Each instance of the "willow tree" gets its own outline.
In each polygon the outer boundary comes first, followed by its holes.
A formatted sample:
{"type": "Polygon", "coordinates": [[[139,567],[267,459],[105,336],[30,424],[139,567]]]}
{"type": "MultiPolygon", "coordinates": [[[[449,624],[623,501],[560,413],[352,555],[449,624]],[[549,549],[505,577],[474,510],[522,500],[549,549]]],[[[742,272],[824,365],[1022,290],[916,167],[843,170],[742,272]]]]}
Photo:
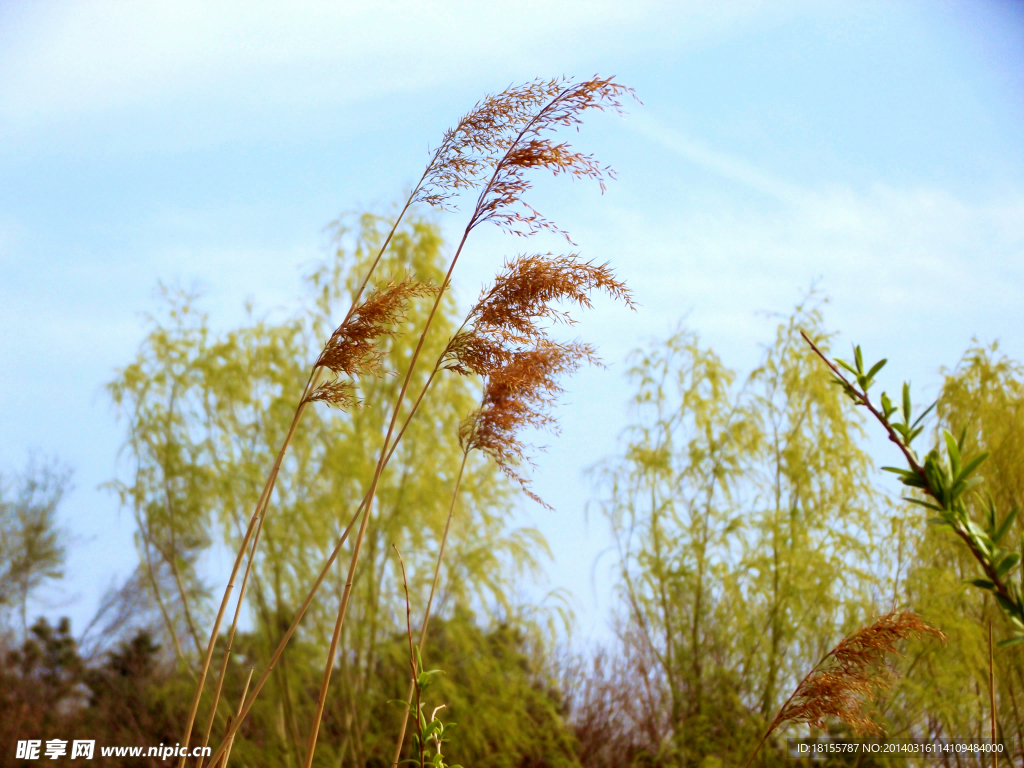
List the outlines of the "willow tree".
{"type": "Polygon", "coordinates": [[[666,765],[690,765],[709,755],[732,761],[748,754],[794,680],[870,608],[870,588],[877,579],[867,565],[874,549],[869,460],[858,446],[859,428],[852,424],[841,392],[821,379],[811,352],[800,341],[799,327],[823,337],[819,310],[799,306],[792,317],[781,323],[759,366],[743,380],[687,329],[634,356],[636,423],[626,430],[620,455],[595,469],[603,509],[615,534],[624,618],[621,635],[627,653],[638,666],[654,665],[637,691],[642,703],[629,709],[638,729],[649,734],[645,748],[666,765]]]}
{"type": "Polygon", "coordinates": [[[794,315],[778,326],[774,343],[767,349],[762,364],[749,376],[748,393],[763,438],[754,457],[744,518],[743,554],[730,581],[733,609],[740,607],[742,667],[762,718],[770,719],[809,660],[817,660],[843,635],[852,630],[871,604],[878,574],[871,567],[880,520],[874,515],[879,505],[871,486],[872,462],[859,443],[861,429],[842,393],[820,376],[819,362],[800,337],[801,331],[827,342],[819,308],[798,307],[794,315]]]}

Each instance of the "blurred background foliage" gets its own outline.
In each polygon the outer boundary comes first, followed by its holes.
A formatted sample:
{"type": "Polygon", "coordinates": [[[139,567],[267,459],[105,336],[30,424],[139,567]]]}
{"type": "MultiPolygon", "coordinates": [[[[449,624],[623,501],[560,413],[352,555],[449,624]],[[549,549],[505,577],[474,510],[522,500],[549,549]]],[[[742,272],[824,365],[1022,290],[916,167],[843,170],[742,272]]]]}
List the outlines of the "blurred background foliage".
{"type": "MultiPolygon", "coordinates": [[[[441,580],[441,596],[424,654],[426,666],[445,670],[428,695],[458,727],[445,755],[464,766],[741,766],[799,678],[843,635],[893,607],[917,611],[947,633],[947,645],[911,644],[901,665],[904,677],[870,708],[890,736],[985,738],[989,713],[987,631],[992,620],[997,639],[1008,632],[990,598],[963,585],[975,573],[967,552],[879,484],[859,417],[799,336],[802,330],[828,349],[822,298],[812,292],[789,316],[781,317],[755,371],[733,371],[688,327],[633,353],[633,418],[616,454],[592,469],[593,507],[613,530],[619,599],[613,644],[565,651],[553,626],[568,614],[522,603],[517,586],[542,569],[546,546],[536,530],[513,527],[513,489],[493,466],[471,453],[441,580]]],[[[67,468],[38,460],[0,482],[0,661],[0,765],[14,764],[12,743],[21,738],[89,738],[104,746],[174,744],[179,738],[213,608],[211,574],[218,553],[235,548],[291,417],[311,360],[343,311],[389,225],[386,217],[368,214],[335,222],[335,253],[309,275],[306,312],[283,319],[251,313],[245,326],[213,334],[196,295],[167,288],[137,355],[107,386],[125,428],[121,475],[108,485],[136,525],[137,572],[106,598],[91,625],[74,632],[67,621],[28,620],[34,593],[61,578],[67,537],[57,524],[57,508],[71,481],[67,468]]],[[[316,755],[317,766],[389,766],[409,670],[402,583],[389,547],[396,543],[408,567],[414,617],[423,607],[459,461],[458,425],[479,400],[474,383],[451,373],[435,382],[381,481],[316,755]]],[[[309,412],[295,439],[273,496],[215,731],[223,731],[252,667],[269,657],[340,532],[353,516],[387,413],[374,404],[393,401],[397,378],[386,375],[357,384],[362,407],[345,413],[322,405],[309,412]]],[[[945,375],[932,428],[966,433],[971,451],[990,451],[985,488],[1003,508],[1024,497],[1024,366],[979,344],[945,375]]],[[[231,758],[237,765],[290,766],[298,764],[346,571],[337,565],[242,729],[231,758]]],[[[446,249],[433,222],[416,218],[398,230],[380,274],[440,282],[446,249]]],[[[997,718],[1002,738],[1024,739],[1024,663],[1019,645],[997,654],[997,718]]],[[[462,320],[448,297],[430,332],[423,360],[433,360],[462,320]]],[[[401,370],[415,340],[398,332],[384,343],[385,370],[401,370]]],[[[784,762],[778,742],[757,758],[764,765],[784,762]]],[[[412,379],[414,393],[431,372],[425,362],[412,379]]],[[[409,309],[410,326],[427,308],[421,300],[409,309]]]]}

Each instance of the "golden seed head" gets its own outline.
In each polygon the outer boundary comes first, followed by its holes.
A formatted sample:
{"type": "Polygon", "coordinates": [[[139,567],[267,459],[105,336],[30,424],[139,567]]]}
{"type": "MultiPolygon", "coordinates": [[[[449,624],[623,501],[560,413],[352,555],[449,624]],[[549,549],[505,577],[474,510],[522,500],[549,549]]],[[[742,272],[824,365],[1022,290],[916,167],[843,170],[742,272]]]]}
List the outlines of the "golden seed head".
{"type": "Polygon", "coordinates": [[[911,637],[927,635],[944,640],[943,633],[912,612],[890,612],[844,639],[830,652],[816,670],[803,681],[777,718],[775,722],[807,723],[825,730],[827,718],[835,718],[848,724],[858,733],[879,733],[881,729],[861,712],[861,703],[864,698],[879,690],[891,687],[896,675],[885,663],[887,655],[898,655],[898,644],[911,637]]]}

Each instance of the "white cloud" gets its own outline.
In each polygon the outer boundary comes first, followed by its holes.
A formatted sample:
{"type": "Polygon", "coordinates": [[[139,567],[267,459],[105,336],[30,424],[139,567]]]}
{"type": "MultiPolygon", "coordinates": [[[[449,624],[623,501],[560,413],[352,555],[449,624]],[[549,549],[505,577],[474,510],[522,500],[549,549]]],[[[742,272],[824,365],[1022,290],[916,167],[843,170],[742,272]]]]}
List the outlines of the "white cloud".
{"type": "Polygon", "coordinates": [[[365,95],[487,71],[540,71],[578,61],[590,66],[603,50],[622,50],[659,44],[650,36],[653,30],[676,46],[681,38],[696,40],[777,9],[757,0],[734,0],[722,3],[648,1],[632,3],[627,14],[612,0],[574,0],[558,3],[539,0],[511,3],[393,1],[368,3],[299,1],[287,4],[233,0],[215,3],[191,0],[140,3],[129,0],[31,5],[10,13],[0,49],[0,118],[28,129],[56,119],[160,101],[190,92],[221,92],[226,100],[239,97],[224,86],[237,81],[271,99],[295,99],[297,89],[309,89],[308,97],[342,102],[365,95]],[[306,77],[274,76],[296,68],[307,68],[306,77]]]}

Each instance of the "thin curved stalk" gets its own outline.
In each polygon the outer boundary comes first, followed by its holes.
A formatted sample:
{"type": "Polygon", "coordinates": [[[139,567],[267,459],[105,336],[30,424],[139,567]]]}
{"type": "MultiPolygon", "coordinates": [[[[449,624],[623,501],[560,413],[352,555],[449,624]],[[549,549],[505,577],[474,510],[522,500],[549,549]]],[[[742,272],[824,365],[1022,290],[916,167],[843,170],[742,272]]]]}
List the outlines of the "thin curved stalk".
{"type": "Polygon", "coordinates": [[[314,584],[292,622],[279,643],[266,668],[261,675],[248,698],[240,709],[238,715],[226,734],[221,744],[211,758],[210,765],[215,765],[218,757],[224,753],[272,672],[318,590],[336,559],[348,537],[351,530],[364,506],[360,505],[326,562],[314,584]]]}
{"type": "MultiPolygon", "coordinates": [[[[305,386],[287,435],[275,462],[240,547],[211,635],[185,732],[183,743],[188,744],[211,661],[216,639],[241,561],[253,530],[253,525],[258,515],[261,522],[282,461],[307,402],[307,397],[315,385],[321,369],[314,369],[305,386]]],[[[429,166],[408,198],[354,296],[344,321],[350,319],[357,306],[359,300],[403,218],[411,205],[431,166],[429,166]]],[[[185,756],[179,760],[178,768],[184,768],[185,756]]],[[[239,616],[236,609],[235,620],[239,616]]],[[[255,548],[250,556],[254,557],[255,548]]],[[[233,621],[232,634],[235,625],[233,621]]],[[[214,712],[217,704],[215,700],[214,712]]]]}
{"type": "MultiPolygon", "coordinates": [[[[445,527],[440,545],[431,587],[418,642],[418,647],[421,654],[424,648],[432,605],[437,590],[443,557],[462,478],[466,465],[469,451],[467,447],[464,454],[456,480],[445,527]]],[[[406,701],[406,706],[398,737],[392,764],[392,768],[397,768],[400,757],[409,718],[410,708],[415,691],[415,679],[411,679],[406,701]]]]}
{"type": "MultiPolygon", "coordinates": [[[[257,682],[249,699],[242,708],[239,715],[229,729],[218,749],[211,758],[210,766],[216,765],[216,759],[225,751],[228,739],[234,736],[260,692],[286,647],[340,552],[352,528],[363,509],[366,502],[366,497],[357,509],[349,523],[323,567],[318,577],[309,591],[303,603],[272,656],[267,668],[257,682]]],[[[423,398],[438,370],[437,365],[421,391],[387,455],[386,461],[390,461],[394,452],[405,433],[423,398]]]]}
{"type": "MultiPolygon", "coordinates": [[[[201,746],[206,747],[209,742],[224,684],[232,650],[237,625],[254,559],[254,555],[261,535],[263,522],[265,515],[261,515],[256,531],[241,585],[235,611],[228,634],[223,660],[218,677],[208,723],[201,746]]],[[[249,683],[247,682],[240,704],[244,702],[249,683]]],[[[200,755],[198,768],[202,768],[204,756],[200,755]]],[[[224,764],[226,765],[227,757],[225,757],[224,764]]]]}
{"type": "MultiPolygon", "coordinates": [[[[266,507],[287,448],[293,436],[306,404],[305,398],[314,380],[315,372],[309,379],[286,436],[258,501],[235,560],[211,633],[201,672],[197,683],[182,742],[188,746],[206,679],[211,664],[216,641],[241,563],[246,553],[249,542],[266,507]]],[[[178,762],[178,768],[184,768],[186,749],[178,762]]]]}
{"type": "MultiPolygon", "coordinates": [[[[239,704],[239,712],[240,714],[242,704],[244,703],[255,668],[251,667],[239,704]]],[[[234,741],[234,736],[232,736],[228,743],[228,746],[221,764],[221,768],[227,768],[229,757],[234,741]]],[[[238,718],[238,714],[236,714],[236,719],[238,718]]]]}
{"type": "Polygon", "coordinates": [[[324,708],[335,656],[350,598],[355,574],[376,489],[385,461],[401,407],[426,337],[471,229],[472,221],[465,231],[429,313],[410,362],[394,407],[393,412],[367,496],[347,578],[323,676],[313,723],[307,745],[307,752],[303,768],[311,768],[312,761],[324,708]]]}

